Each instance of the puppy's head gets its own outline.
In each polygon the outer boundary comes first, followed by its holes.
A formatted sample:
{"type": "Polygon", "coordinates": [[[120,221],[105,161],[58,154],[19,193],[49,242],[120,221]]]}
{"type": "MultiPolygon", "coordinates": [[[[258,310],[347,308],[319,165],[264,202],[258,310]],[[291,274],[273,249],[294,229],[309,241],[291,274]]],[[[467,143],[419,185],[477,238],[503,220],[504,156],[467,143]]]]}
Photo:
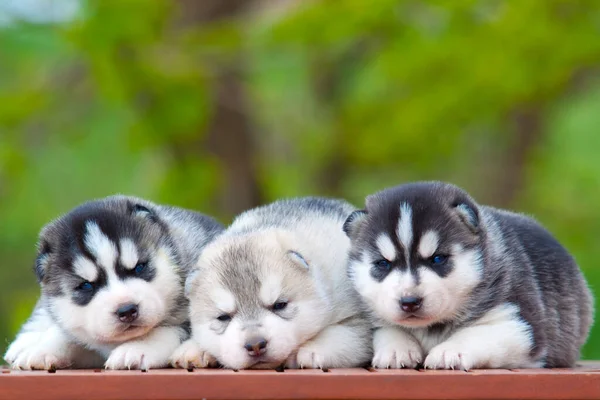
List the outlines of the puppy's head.
{"type": "Polygon", "coordinates": [[[357,290],[378,316],[391,323],[409,327],[420,327],[453,320],[461,315],[469,301],[469,294],[481,279],[483,235],[478,207],[467,193],[453,185],[436,182],[423,182],[403,185],[381,191],[366,198],[366,209],[356,211],[349,216],[343,228],[352,241],[350,256],[349,273],[357,290]]]}
{"type": "Polygon", "coordinates": [[[145,334],[159,323],[164,320],[177,301],[181,301],[183,294],[182,278],[178,275],[178,262],[166,227],[156,215],[152,204],[136,199],[115,196],[85,203],[44,227],[40,235],[35,271],[52,315],[60,325],[84,343],[103,345],[120,343],[145,334]]]}
{"type": "Polygon", "coordinates": [[[328,305],[324,294],[313,277],[312,260],[305,256],[299,243],[285,232],[279,230],[257,234],[247,234],[239,236],[223,236],[207,246],[199,261],[198,270],[188,278],[187,291],[190,301],[190,316],[194,335],[200,338],[201,346],[226,367],[235,369],[258,368],[271,368],[279,366],[305,342],[322,328],[328,305]]]}

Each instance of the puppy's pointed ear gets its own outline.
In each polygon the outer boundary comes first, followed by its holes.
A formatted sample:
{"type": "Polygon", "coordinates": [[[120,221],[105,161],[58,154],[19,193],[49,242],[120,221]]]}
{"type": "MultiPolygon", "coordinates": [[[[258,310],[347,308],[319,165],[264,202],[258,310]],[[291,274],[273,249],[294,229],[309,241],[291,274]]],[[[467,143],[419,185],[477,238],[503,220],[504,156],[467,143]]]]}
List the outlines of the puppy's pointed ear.
{"type": "Polygon", "coordinates": [[[38,253],[35,260],[34,266],[34,270],[38,283],[41,283],[46,275],[47,268],[49,259],[51,252],[51,248],[49,242],[45,239],[41,238],[38,248],[38,253]]]}
{"type": "Polygon", "coordinates": [[[343,225],[343,229],[347,236],[352,239],[356,234],[360,226],[365,220],[368,214],[364,208],[363,210],[357,210],[352,212],[347,218],[343,225]]]}
{"type": "Polygon", "coordinates": [[[473,233],[478,233],[480,229],[480,221],[478,211],[474,206],[466,203],[457,203],[454,207],[462,221],[466,224],[473,233]]]}
{"type": "Polygon", "coordinates": [[[307,269],[307,270],[311,268],[309,263],[304,256],[297,251],[293,250],[288,250],[287,255],[291,260],[297,264],[298,264],[307,269]]]}
{"type": "Polygon", "coordinates": [[[132,203],[129,208],[132,215],[136,217],[144,218],[148,219],[153,222],[157,222],[158,218],[155,212],[148,206],[137,203],[132,203]]]}
{"type": "Polygon", "coordinates": [[[205,275],[207,266],[205,265],[207,264],[203,255],[200,255],[196,263],[188,273],[185,279],[184,286],[184,294],[188,299],[191,298],[199,287],[199,283],[205,275]]]}
{"type": "Polygon", "coordinates": [[[184,295],[189,298],[193,293],[194,289],[197,285],[196,284],[197,280],[201,277],[202,273],[202,269],[199,266],[195,266],[193,270],[189,273],[188,274],[185,280],[184,287],[184,295]]]}

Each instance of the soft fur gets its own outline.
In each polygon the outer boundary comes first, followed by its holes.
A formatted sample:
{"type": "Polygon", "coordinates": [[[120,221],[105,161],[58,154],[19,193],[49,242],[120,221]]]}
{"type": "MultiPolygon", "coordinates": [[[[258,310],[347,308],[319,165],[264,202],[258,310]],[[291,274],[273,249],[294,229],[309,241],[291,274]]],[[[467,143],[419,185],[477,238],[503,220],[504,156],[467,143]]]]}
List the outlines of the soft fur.
{"type": "Polygon", "coordinates": [[[192,328],[192,339],[183,344],[173,355],[172,364],[177,367],[191,368],[218,365],[235,369],[258,368],[310,368],[355,367],[368,363],[372,356],[370,325],[361,308],[361,303],[347,276],[347,259],[350,242],[342,229],[344,221],[354,208],[343,201],[319,198],[301,198],[278,201],[246,212],[238,216],[227,231],[206,247],[199,261],[197,271],[191,274],[187,282],[192,328]]]}
{"type": "Polygon", "coordinates": [[[412,368],[422,364],[425,368],[440,369],[555,367],[572,367],[578,359],[589,332],[593,314],[593,300],[583,275],[572,257],[547,230],[530,217],[477,204],[465,191],[453,185],[440,182],[417,182],[390,188],[367,197],[365,210],[354,211],[343,225],[352,242],[349,271],[356,288],[370,307],[375,324],[373,365],[378,368],[412,368]],[[414,299],[421,299],[418,308],[413,310],[414,299]]]}
{"type": "Polygon", "coordinates": [[[41,286],[41,296],[32,314],[6,352],[5,359],[15,369],[90,368],[104,366],[111,369],[147,369],[167,366],[169,357],[174,349],[189,336],[189,322],[187,314],[187,300],[183,293],[185,277],[197,260],[202,249],[224,227],[212,218],[192,211],[154,204],[143,199],[118,195],[92,201],[83,204],[45,226],[40,233],[35,271],[41,286]],[[126,314],[126,307],[136,310],[126,314]]]}

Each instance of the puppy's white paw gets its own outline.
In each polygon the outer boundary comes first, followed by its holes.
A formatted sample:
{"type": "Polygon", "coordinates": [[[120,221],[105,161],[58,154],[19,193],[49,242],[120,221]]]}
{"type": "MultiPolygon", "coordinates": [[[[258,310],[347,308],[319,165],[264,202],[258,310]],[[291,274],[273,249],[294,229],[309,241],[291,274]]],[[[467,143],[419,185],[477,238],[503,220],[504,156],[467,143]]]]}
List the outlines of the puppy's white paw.
{"type": "Polygon", "coordinates": [[[28,370],[47,370],[67,368],[71,366],[72,362],[71,357],[71,352],[69,348],[51,340],[43,340],[42,335],[30,333],[24,334],[17,338],[9,347],[4,357],[5,359],[13,369],[28,370]]]}
{"type": "Polygon", "coordinates": [[[158,348],[156,345],[152,346],[153,342],[147,343],[140,341],[133,341],[122,344],[113,350],[105,363],[105,368],[114,370],[129,369],[137,369],[146,370],[156,368],[162,368],[168,366],[169,361],[164,349],[158,348]]]}
{"type": "Polygon", "coordinates": [[[7,361],[11,364],[11,368],[25,370],[45,370],[64,369],[71,366],[71,360],[60,353],[49,349],[45,349],[42,347],[35,347],[21,352],[11,361],[7,357],[7,361]]]}
{"type": "Polygon", "coordinates": [[[210,354],[202,350],[195,340],[190,339],[181,344],[175,351],[170,358],[170,364],[175,368],[183,368],[187,369],[198,368],[216,367],[218,364],[217,360],[210,354]]]}
{"type": "Polygon", "coordinates": [[[433,348],[425,359],[424,367],[427,369],[451,369],[464,370],[466,371],[471,369],[475,366],[474,361],[465,351],[466,349],[462,346],[449,342],[444,342],[433,348]]]}
{"type": "Polygon", "coordinates": [[[286,368],[295,369],[299,368],[310,369],[318,369],[327,368],[327,349],[322,348],[317,342],[309,342],[302,346],[301,346],[297,352],[289,357],[286,363],[286,368]]]}
{"type": "Polygon", "coordinates": [[[374,341],[374,356],[372,362],[373,368],[384,369],[415,368],[423,359],[423,352],[421,347],[417,341],[407,333],[394,328],[382,328],[375,332],[374,341]]]}

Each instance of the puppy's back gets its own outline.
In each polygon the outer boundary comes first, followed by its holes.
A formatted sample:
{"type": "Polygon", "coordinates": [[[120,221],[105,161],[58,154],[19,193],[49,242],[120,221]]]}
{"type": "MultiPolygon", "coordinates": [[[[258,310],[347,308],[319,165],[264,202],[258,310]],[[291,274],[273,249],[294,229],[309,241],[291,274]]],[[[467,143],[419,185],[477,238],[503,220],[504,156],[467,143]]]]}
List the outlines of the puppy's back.
{"type": "Polygon", "coordinates": [[[519,267],[514,271],[512,285],[516,302],[520,303],[523,311],[536,308],[526,306],[530,302],[541,302],[543,309],[542,315],[532,315],[528,318],[536,331],[541,332],[535,340],[545,342],[547,350],[546,363],[547,367],[573,365],[578,359],[581,346],[586,342],[593,319],[593,296],[580,269],[572,256],[558,241],[552,234],[534,219],[524,215],[502,210],[487,208],[488,212],[492,213],[502,233],[506,248],[519,267]]]}
{"type": "Polygon", "coordinates": [[[295,229],[301,224],[316,220],[339,221],[343,223],[349,214],[354,210],[353,206],[342,200],[317,197],[303,197],[299,198],[281,199],[266,205],[249,210],[239,215],[233,222],[228,231],[235,233],[243,233],[258,230],[265,228],[282,228],[295,229]]]}

